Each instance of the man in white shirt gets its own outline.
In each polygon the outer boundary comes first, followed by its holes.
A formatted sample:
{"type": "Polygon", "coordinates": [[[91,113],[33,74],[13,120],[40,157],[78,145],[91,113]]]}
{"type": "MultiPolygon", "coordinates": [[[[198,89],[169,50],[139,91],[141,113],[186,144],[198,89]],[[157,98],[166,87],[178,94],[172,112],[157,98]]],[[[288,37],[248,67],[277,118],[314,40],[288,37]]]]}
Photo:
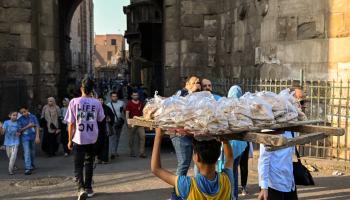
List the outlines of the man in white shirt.
{"type": "MultiPolygon", "coordinates": [[[[275,151],[266,151],[265,146],[261,144],[260,147],[260,154],[258,166],[259,180],[259,185],[261,189],[260,193],[258,197],[259,200],[298,200],[297,192],[294,180],[293,169],[293,156],[295,147],[291,147],[275,151]]],[[[287,138],[292,138],[292,135],[290,131],[285,131],[283,135],[287,138]]]]}
{"type": "Polygon", "coordinates": [[[106,105],[112,110],[112,111],[115,117],[113,128],[113,132],[109,139],[109,151],[112,159],[116,158],[114,157],[119,157],[119,154],[117,153],[121,132],[123,127],[121,121],[125,121],[124,114],[124,107],[125,105],[123,101],[118,99],[118,95],[117,92],[113,91],[110,94],[111,102],[106,105]]]}

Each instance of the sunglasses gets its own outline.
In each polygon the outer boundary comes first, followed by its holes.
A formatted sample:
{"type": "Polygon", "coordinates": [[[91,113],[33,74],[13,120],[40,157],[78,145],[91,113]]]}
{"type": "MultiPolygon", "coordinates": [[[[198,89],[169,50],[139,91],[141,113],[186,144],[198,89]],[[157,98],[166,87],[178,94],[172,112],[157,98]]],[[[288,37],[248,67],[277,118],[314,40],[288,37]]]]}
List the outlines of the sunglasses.
{"type": "Polygon", "coordinates": [[[203,87],[211,87],[213,85],[209,84],[204,84],[203,87]]]}

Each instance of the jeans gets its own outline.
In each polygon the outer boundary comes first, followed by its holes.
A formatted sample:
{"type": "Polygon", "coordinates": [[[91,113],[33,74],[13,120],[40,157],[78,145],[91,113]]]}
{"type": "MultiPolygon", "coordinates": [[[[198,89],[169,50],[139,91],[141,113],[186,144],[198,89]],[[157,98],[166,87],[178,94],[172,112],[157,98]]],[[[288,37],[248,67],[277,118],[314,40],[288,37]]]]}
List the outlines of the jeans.
{"type": "Polygon", "coordinates": [[[234,158],[233,169],[234,182],[233,184],[234,188],[233,189],[233,193],[235,198],[238,199],[238,168],[240,161],[240,157],[242,156],[238,156],[235,160],[234,158]]]}
{"type": "Polygon", "coordinates": [[[136,127],[128,128],[129,144],[129,149],[130,155],[134,155],[134,154],[135,136],[138,135],[139,137],[139,146],[140,150],[139,151],[140,155],[143,155],[145,152],[145,132],[144,127],[142,127],[134,126],[136,127]]]}
{"type": "Polygon", "coordinates": [[[178,163],[177,170],[176,174],[179,176],[181,175],[186,176],[191,163],[192,158],[193,150],[192,138],[187,136],[182,136],[184,137],[175,137],[171,138],[172,143],[174,147],[178,163]]]}
{"type": "Polygon", "coordinates": [[[82,145],[74,144],[74,174],[75,176],[78,189],[92,189],[93,166],[94,165],[95,151],[94,153],[95,148],[94,144],[82,145]],[[85,180],[84,177],[83,173],[84,171],[84,166],[85,168],[85,180]]]}
{"type": "Polygon", "coordinates": [[[118,146],[119,146],[119,142],[121,134],[122,128],[116,128],[115,125],[113,129],[114,133],[113,134],[109,136],[109,151],[111,155],[115,155],[117,154],[118,146]]]}
{"type": "Polygon", "coordinates": [[[14,167],[16,160],[18,150],[18,146],[16,145],[12,146],[6,146],[6,152],[9,159],[9,169],[8,167],[9,173],[13,173],[14,167]]]}
{"type": "Polygon", "coordinates": [[[27,171],[32,170],[34,165],[35,151],[35,141],[33,140],[28,140],[26,141],[22,140],[22,144],[24,153],[25,167],[25,171],[27,171]]]}

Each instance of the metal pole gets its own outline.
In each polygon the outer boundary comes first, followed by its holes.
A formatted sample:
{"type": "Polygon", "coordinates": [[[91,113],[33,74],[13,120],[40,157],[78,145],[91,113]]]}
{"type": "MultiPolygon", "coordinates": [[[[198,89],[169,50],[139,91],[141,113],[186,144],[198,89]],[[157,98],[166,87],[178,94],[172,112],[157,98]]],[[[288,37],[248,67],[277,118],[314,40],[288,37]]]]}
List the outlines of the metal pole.
{"type": "Polygon", "coordinates": [[[301,88],[303,88],[304,80],[304,70],[302,69],[300,69],[300,84],[301,88]]]}

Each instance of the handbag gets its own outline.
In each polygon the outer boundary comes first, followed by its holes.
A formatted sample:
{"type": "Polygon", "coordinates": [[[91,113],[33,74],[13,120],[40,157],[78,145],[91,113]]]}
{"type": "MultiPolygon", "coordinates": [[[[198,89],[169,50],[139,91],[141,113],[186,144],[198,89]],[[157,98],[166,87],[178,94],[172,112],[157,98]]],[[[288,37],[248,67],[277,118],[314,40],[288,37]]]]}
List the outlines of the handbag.
{"type": "MultiPolygon", "coordinates": [[[[306,186],[315,185],[313,178],[311,174],[307,168],[301,163],[300,155],[296,147],[295,148],[295,153],[297,158],[297,162],[293,162],[293,173],[296,186],[297,185],[301,185],[306,186]]],[[[294,132],[292,132],[292,136],[294,137],[294,132]]]]}
{"type": "Polygon", "coordinates": [[[113,113],[117,119],[114,125],[115,125],[116,128],[120,129],[124,126],[124,122],[125,122],[123,118],[119,118],[117,115],[112,102],[111,101],[111,105],[113,112],[113,113]]]}

